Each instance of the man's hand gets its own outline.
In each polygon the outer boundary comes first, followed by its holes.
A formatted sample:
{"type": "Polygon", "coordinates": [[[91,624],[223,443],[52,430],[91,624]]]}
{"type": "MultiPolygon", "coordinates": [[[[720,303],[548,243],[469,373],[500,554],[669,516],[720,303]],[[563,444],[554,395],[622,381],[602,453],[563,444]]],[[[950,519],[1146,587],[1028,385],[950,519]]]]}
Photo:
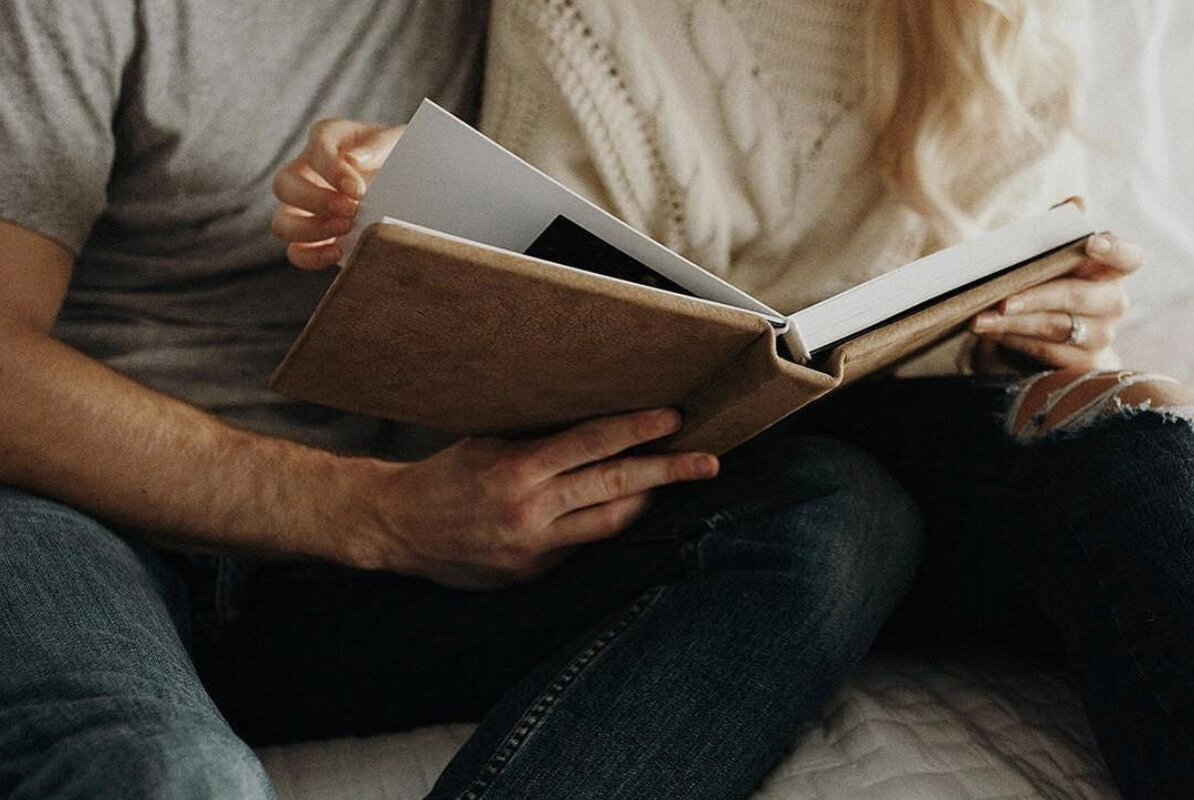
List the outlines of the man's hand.
{"type": "MultiPolygon", "coordinates": [[[[1023,353],[1050,367],[1087,370],[1107,365],[1116,326],[1129,307],[1122,279],[1142,266],[1144,259],[1140,247],[1109,234],[1101,234],[1090,238],[1087,245],[1087,259],[1069,275],[1045,283],[1005,299],[995,309],[982,312],[971,321],[970,329],[982,338],[981,345],[988,350],[995,344],[1023,353]]],[[[981,371],[983,358],[981,349],[977,364],[981,371]]]]}
{"type": "Polygon", "coordinates": [[[420,463],[382,466],[384,478],[375,497],[372,515],[346,543],[346,561],[355,566],[402,571],[458,588],[477,589],[493,588],[534,578],[561,561],[577,545],[615,536],[645,511],[650,489],[674,482],[711,478],[718,473],[718,459],[705,453],[621,456],[630,447],[671,434],[681,425],[678,412],[664,409],[599,418],[549,437],[527,441],[468,438],[420,463]]]}
{"type": "Polygon", "coordinates": [[[288,243],[287,256],[294,265],[302,269],[315,270],[335,264],[343,256],[337,240],[351,229],[359,204],[368,186],[401,136],[405,126],[388,127],[342,119],[331,119],[316,123],[311,130],[307,147],[300,156],[287,164],[276,174],[273,186],[275,195],[282,204],[274,215],[272,229],[277,237],[288,243]]]}

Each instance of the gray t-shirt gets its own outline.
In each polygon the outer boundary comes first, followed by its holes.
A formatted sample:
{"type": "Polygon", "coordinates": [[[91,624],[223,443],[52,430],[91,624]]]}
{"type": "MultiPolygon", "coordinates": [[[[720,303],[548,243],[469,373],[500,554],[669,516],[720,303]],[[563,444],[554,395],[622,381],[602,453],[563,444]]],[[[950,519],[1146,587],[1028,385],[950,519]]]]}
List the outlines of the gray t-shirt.
{"type": "Polygon", "coordinates": [[[467,119],[476,115],[488,3],[472,0],[7,0],[0,5],[0,186],[0,216],[50,236],[77,254],[77,267],[54,334],[67,343],[148,385],[253,429],[342,450],[364,450],[379,429],[377,422],[283,400],[267,390],[267,380],[329,283],[335,270],[305,274],[285,264],[283,245],[269,235],[273,173],[302,150],[310,124],[324,117],[346,117],[392,124],[407,120],[426,95],[467,119]]]}

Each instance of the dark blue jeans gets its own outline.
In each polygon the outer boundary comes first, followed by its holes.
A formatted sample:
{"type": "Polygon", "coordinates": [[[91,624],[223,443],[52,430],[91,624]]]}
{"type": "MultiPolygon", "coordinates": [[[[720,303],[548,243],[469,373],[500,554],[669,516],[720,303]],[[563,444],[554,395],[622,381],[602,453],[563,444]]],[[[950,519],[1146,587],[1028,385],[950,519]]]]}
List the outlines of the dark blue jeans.
{"type": "Polygon", "coordinates": [[[974,637],[1019,645],[1045,654],[1056,648],[1076,673],[1088,716],[1112,775],[1127,800],[1183,800],[1194,797],[1194,434],[1188,421],[1150,412],[1116,413],[1081,430],[1020,445],[1004,433],[1003,414],[1011,399],[1006,383],[996,380],[937,378],[880,382],[858,387],[794,416],[788,429],[808,435],[827,431],[868,451],[914,496],[925,523],[925,549],[917,581],[884,633],[885,644],[922,648],[974,637]]]}
{"type": "Polygon", "coordinates": [[[19,798],[267,798],[274,794],[247,744],[387,730],[436,721],[482,719],[481,725],[432,792],[434,798],[745,798],[848,671],[862,658],[914,574],[921,525],[906,494],[864,453],[833,440],[776,434],[740,451],[715,483],[664,493],[650,513],[620,538],[590,547],[536,583],[492,593],[463,593],[401,576],[364,573],[319,564],[259,565],[247,577],[230,562],[172,557],[132,543],[74,509],[7,489],[0,497],[0,796],[19,798]]]}
{"type": "Polygon", "coordinates": [[[1130,799],[1186,798],[1194,780],[1191,600],[1194,596],[1194,433],[1151,413],[1113,419],[1074,436],[1021,446],[1004,435],[997,419],[1009,401],[1003,386],[960,379],[872,383],[815,406],[727,457],[717,482],[664,491],[650,514],[619,539],[591,547],[538,582],[496,593],[465,594],[397,576],[359,573],[323,565],[258,565],[247,575],[232,562],[184,559],[134,545],[73,510],[16,492],[0,493],[0,794],[22,797],[268,797],[271,790],[243,740],[263,743],[475,718],[483,723],[442,777],[431,798],[746,798],[839,680],[864,654],[914,570],[923,517],[927,539],[919,581],[888,629],[892,639],[921,646],[972,636],[1059,630],[1107,759],[1130,799]]]}

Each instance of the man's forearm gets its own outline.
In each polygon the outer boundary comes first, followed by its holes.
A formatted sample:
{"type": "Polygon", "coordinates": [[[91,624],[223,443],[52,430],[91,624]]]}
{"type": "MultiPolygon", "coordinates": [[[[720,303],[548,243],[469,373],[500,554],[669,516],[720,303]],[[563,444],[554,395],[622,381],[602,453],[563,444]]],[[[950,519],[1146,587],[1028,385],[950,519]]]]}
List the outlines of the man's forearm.
{"type": "Polygon", "coordinates": [[[355,496],[387,467],[376,461],[345,458],[304,446],[232,428],[197,409],[146,388],[40,332],[18,326],[4,326],[0,336],[0,481],[67,502],[167,547],[176,549],[304,555],[351,562],[355,496]]]}

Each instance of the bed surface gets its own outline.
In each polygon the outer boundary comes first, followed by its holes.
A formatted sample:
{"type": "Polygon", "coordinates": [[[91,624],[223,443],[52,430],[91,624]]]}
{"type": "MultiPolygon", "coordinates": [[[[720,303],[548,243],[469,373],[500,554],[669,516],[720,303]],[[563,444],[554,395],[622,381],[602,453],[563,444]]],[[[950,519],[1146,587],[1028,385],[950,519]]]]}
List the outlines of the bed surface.
{"type": "MultiPolygon", "coordinates": [[[[787,757],[755,795],[755,800],[861,800],[903,798],[926,800],[1117,800],[1090,734],[1071,677],[1064,671],[994,656],[988,653],[942,659],[913,659],[874,655],[837,693],[787,757]]],[[[261,755],[283,800],[419,800],[430,789],[436,776],[472,729],[468,724],[431,728],[362,740],[349,739],[263,750],[261,755]]]]}

